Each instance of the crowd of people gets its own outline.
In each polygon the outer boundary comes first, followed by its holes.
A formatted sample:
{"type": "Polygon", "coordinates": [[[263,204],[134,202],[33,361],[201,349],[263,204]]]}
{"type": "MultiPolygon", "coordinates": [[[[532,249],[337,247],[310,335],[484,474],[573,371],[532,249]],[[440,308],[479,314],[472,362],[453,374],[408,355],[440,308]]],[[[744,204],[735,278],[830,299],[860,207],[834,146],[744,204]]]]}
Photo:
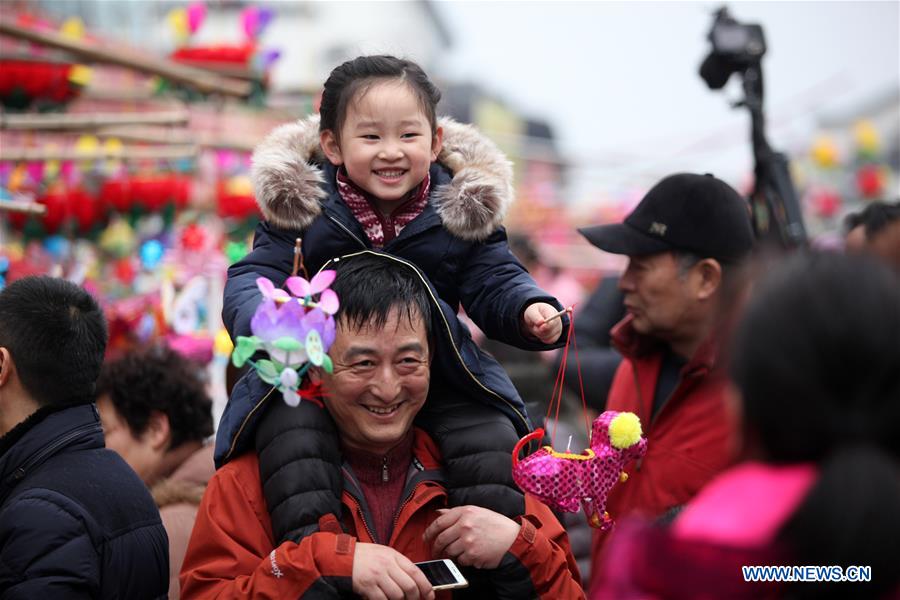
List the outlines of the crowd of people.
{"type": "Polygon", "coordinates": [[[847,218],[846,252],[759,252],[746,202],[733,188],[710,174],[675,173],[657,182],[622,223],[582,228],[579,232],[598,249],[628,257],[622,274],[601,281],[574,329],[561,301],[535,283],[501,224],[512,190],[510,165],[492,142],[471,127],[436,117],[440,93],[416,64],[389,56],[367,56],[337,66],[324,85],[320,116],[276,129],[254,154],[254,186],[266,219],[257,229],[253,252],[229,269],[222,316],[232,338],[251,335],[262,276],[280,287],[296,270],[295,242],[299,237],[306,270],[334,269],[333,290],[340,299],[329,369],[313,365],[305,375],[318,397],[291,408],[251,369],[235,382],[213,442],[212,406],[198,367],[168,348],[153,345],[104,364],[107,327],[95,299],[75,284],[47,277],[20,278],[0,292],[0,598],[321,598],[611,598],[896,597],[900,590],[900,259],[900,207],[878,202],[847,218]],[[540,358],[518,373],[474,342],[459,309],[493,342],[536,358],[566,346],[573,331],[583,340],[590,414],[611,410],[635,413],[642,424],[647,454],[625,466],[629,477],[612,490],[606,506],[616,525],[582,542],[587,522],[555,513],[512,481],[512,451],[520,439],[545,422],[534,375],[562,366],[540,358]],[[857,581],[747,577],[745,567],[833,566],[870,575],[857,581]],[[416,563],[450,558],[466,579],[466,588],[442,589],[416,563]]]}

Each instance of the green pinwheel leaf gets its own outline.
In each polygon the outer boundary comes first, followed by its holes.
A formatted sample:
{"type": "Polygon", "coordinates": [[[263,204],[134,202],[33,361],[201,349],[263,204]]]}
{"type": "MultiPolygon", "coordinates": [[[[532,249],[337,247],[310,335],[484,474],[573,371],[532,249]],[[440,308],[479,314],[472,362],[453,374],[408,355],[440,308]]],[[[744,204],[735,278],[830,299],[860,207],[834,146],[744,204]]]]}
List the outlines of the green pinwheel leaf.
{"type": "Polygon", "coordinates": [[[332,361],[326,353],[322,361],[322,368],[328,373],[333,373],[333,365],[332,361]]]}
{"type": "Polygon", "coordinates": [[[258,349],[262,341],[256,336],[247,337],[245,336],[239,336],[237,339],[237,344],[234,349],[232,355],[232,362],[234,366],[239,368],[243,366],[247,361],[258,349]]]}
{"type": "Polygon", "coordinates": [[[303,348],[303,344],[295,339],[291,337],[284,336],[274,341],[271,345],[278,349],[287,352],[293,352],[303,348]]]}
{"type": "Polygon", "coordinates": [[[263,359],[256,362],[255,366],[257,371],[257,373],[262,380],[271,385],[278,385],[280,374],[278,369],[272,361],[263,359]]]}

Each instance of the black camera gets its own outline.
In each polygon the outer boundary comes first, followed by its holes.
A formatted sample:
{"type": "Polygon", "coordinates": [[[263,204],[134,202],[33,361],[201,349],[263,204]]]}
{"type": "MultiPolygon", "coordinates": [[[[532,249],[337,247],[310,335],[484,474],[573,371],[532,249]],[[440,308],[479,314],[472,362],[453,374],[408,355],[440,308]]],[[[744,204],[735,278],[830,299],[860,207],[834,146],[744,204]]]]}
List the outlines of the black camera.
{"type": "Polygon", "coordinates": [[[732,106],[748,108],[751,118],[751,140],[753,149],[755,182],[753,192],[749,199],[755,233],[760,243],[790,249],[806,245],[806,232],[801,209],[790,175],[787,156],[771,148],[765,134],[765,121],[763,109],[763,89],[762,58],[766,51],[766,45],[761,24],[739,24],[724,7],[717,11],[708,38],[713,48],[700,67],[700,75],[711,89],[722,89],[733,73],[739,73],[743,83],[744,99],[732,106]]]}
{"type": "Polygon", "coordinates": [[[766,51],[766,45],[761,24],[742,24],[730,16],[725,6],[716,12],[714,22],[708,38],[712,45],[712,50],[701,65],[700,74],[711,89],[719,89],[723,87],[732,73],[742,71],[748,67],[758,65],[766,51]]]}

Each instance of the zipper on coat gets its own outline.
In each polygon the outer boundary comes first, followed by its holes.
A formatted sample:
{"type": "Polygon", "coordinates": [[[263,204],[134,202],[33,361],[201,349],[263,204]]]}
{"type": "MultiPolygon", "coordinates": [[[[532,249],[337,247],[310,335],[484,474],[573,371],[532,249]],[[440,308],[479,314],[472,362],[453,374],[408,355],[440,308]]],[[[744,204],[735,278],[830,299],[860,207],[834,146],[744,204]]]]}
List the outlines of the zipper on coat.
{"type": "Polygon", "coordinates": [[[336,218],[331,215],[327,215],[330,220],[336,224],[365,249],[367,250],[370,248],[365,243],[336,218]]]}

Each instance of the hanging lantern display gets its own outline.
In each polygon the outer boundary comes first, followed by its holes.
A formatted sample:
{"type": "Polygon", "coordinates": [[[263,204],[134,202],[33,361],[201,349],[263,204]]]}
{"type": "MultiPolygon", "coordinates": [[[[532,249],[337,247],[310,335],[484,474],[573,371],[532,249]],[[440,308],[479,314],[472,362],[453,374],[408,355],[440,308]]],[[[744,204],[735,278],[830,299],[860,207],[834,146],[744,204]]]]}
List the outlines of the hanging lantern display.
{"type": "Polygon", "coordinates": [[[833,189],[821,187],[811,189],[807,197],[807,203],[816,216],[823,219],[829,219],[836,216],[842,205],[842,200],[839,194],[833,189]]]}
{"type": "Polygon", "coordinates": [[[873,164],[867,164],[860,167],[856,174],[856,182],[859,193],[866,199],[875,199],[881,197],[884,189],[884,173],[880,166],[873,164]]]}
{"type": "Polygon", "coordinates": [[[207,234],[201,226],[195,223],[191,223],[182,231],[180,239],[182,247],[187,250],[197,252],[202,250],[207,245],[207,234]]]}
{"type": "Polygon", "coordinates": [[[36,201],[46,207],[46,211],[42,217],[41,222],[46,232],[50,234],[56,233],[68,219],[70,215],[70,207],[67,191],[59,185],[55,189],[37,198],[36,201]]]}
{"type": "Polygon", "coordinates": [[[187,175],[170,174],[166,175],[150,175],[107,179],[101,186],[100,196],[105,203],[121,213],[126,213],[137,207],[147,212],[156,213],[171,205],[179,209],[185,208],[189,202],[191,189],[191,180],[187,175]]]}
{"type": "Polygon", "coordinates": [[[259,217],[258,205],[253,194],[252,185],[248,177],[244,175],[230,178],[224,181],[220,180],[217,184],[217,213],[224,218],[233,218],[241,220],[254,216],[259,217]]]}
{"type": "Polygon", "coordinates": [[[831,169],[838,165],[839,161],[839,152],[834,140],[826,136],[820,136],[814,143],[811,150],[811,156],[816,165],[825,169],[831,169]]]}
{"type": "Polygon", "coordinates": [[[41,107],[52,107],[67,104],[79,95],[90,79],[90,71],[86,66],[67,63],[2,59],[0,63],[0,104],[9,109],[22,110],[37,105],[41,107]]]}
{"type": "Polygon", "coordinates": [[[89,194],[82,187],[78,187],[68,191],[69,197],[69,207],[71,215],[75,222],[79,231],[85,233],[89,231],[103,220],[106,212],[99,199],[89,194]]]}
{"type": "Polygon", "coordinates": [[[871,121],[865,120],[857,122],[854,128],[854,138],[858,152],[862,158],[868,159],[872,159],[878,154],[880,147],[880,141],[878,133],[871,121]]]}

